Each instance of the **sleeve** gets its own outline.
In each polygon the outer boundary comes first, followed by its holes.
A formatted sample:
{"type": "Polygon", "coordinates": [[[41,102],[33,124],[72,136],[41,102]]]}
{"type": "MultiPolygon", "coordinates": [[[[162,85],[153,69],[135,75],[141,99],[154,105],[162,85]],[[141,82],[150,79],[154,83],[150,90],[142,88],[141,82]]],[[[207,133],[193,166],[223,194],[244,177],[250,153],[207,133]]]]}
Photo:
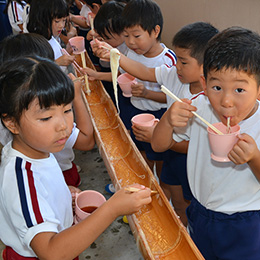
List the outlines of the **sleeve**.
{"type": "Polygon", "coordinates": [[[10,8],[9,15],[13,16],[11,17],[12,21],[16,24],[23,24],[22,16],[23,12],[23,8],[22,5],[18,4],[16,1],[12,1],[9,7],[10,8]]]}
{"type": "Polygon", "coordinates": [[[168,67],[164,64],[160,66],[155,68],[155,73],[156,79],[158,83],[158,84],[163,85],[168,88],[171,89],[167,86],[171,86],[176,79],[177,75],[176,68],[175,66],[171,67],[168,67]]]}

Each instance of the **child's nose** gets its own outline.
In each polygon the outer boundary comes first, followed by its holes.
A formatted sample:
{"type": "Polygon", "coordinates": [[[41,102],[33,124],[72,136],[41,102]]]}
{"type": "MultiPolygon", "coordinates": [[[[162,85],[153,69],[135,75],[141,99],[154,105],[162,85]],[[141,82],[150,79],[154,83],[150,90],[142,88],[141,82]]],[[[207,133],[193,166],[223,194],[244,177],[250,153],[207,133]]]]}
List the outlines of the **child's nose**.
{"type": "Polygon", "coordinates": [[[227,94],[225,96],[224,94],[221,101],[221,105],[224,107],[232,107],[233,105],[233,99],[231,95],[227,94]]]}
{"type": "Polygon", "coordinates": [[[57,131],[63,131],[67,129],[68,127],[67,121],[65,119],[61,118],[57,123],[57,131]]]}

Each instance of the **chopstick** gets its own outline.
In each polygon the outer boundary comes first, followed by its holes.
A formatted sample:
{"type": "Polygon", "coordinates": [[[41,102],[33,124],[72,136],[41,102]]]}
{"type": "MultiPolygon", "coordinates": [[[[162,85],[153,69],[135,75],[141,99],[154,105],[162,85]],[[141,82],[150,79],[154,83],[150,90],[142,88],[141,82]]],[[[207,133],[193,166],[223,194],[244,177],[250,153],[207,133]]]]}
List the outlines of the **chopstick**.
{"type": "MultiPolygon", "coordinates": [[[[73,61],[73,65],[75,69],[75,71],[76,69],[78,73],[83,74],[80,70],[81,68],[76,61],[73,61]]],[[[69,55],[70,55],[63,47],[62,51],[64,54],[69,55]]]]}
{"type": "Polygon", "coordinates": [[[80,76],[82,77],[78,77],[71,82],[75,82],[81,80],[85,78],[85,76],[80,76]]]}
{"type": "MultiPolygon", "coordinates": [[[[125,190],[131,192],[137,192],[141,190],[141,189],[133,187],[126,187],[125,190]]],[[[159,191],[151,190],[151,194],[157,194],[158,192],[159,191]]]]}
{"type": "MultiPolygon", "coordinates": [[[[202,121],[215,132],[220,135],[223,135],[223,133],[207,121],[195,112],[193,110],[192,113],[202,121]]],[[[171,98],[177,100],[175,101],[184,102],[176,96],[169,90],[164,86],[162,84],[161,88],[162,92],[163,92],[167,95],[171,97],[171,98]]]]}

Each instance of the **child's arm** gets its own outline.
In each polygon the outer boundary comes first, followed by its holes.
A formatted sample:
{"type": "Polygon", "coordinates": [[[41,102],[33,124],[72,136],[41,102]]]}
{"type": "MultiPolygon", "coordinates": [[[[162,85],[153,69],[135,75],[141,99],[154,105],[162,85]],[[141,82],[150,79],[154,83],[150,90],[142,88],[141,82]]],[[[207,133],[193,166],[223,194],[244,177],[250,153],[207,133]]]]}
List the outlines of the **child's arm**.
{"type": "MultiPolygon", "coordinates": [[[[124,55],[120,53],[120,67],[124,69],[127,72],[135,77],[145,81],[157,82],[156,79],[155,72],[155,68],[150,68],[140,63],[135,61],[128,58],[124,55]]],[[[96,40],[91,42],[91,46],[94,53],[99,57],[108,60],[110,59],[110,54],[108,50],[103,48],[104,47],[111,49],[112,47],[108,44],[104,42],[101,42],[96,39],[96,40]]]]}
{"type": "Polygon", "coordinates": [[[140,97],[152,100],[158,102],[162,103],[166,103],[166,95],[162,92],[158,92],[147,89],[143,84],[144,83],[136,83],[131,86],[132,90],[132,95],[136,97],[140,97]]]}
{"type": "Polygon", "coordinates": [[[87,19],[85,17],[78,15],[74,15],[70,13],[70,21],[79,26],[82,28],[86,28],[86,29],[90,27],[87,23],[87,19]]]}
{"type": "Polygon", "coordinates": [[[230,152],[228,156],[231,161],[238,165],[241,164],[248,163],[248,164],[258,181],[260,182],[260,152],[254,139],[250,136],[246,134],[242,134],[240,135],[239,136],[239,140],[240,139],[230,152]]]}
{"type": "MultiPolygon", "coordinates": [[[[81,85],[81,81],[76,81],[75,83],[74,81],[75,96],[73,102],[73,108],[75,116],[75,120],[77,125],[77,127],[80,131],[78,135],[78,137],[75,144],[73,148],[80,150],[86,151],[87,150],[91,150],[94,146],[95,144],[93,127],[91,119],[86,107],[86,105],[83,99],[82,94],[81,85]]],[[[69,75],[72,80],[76,78],[74,76],[73,74],[69,74],[69,75]]]]}
{"type": "Polygon", "coordinates": [[[90,80],[97,80],[108,81],[112,82],[112,76],[111,72],[99,72],[90,68],[83,68],[80,70],[84,73],[82,74],[87,74],[90,80]]]}
{"type": "Polygon", "coordinates": [[[192,111],[196,111],[196,107],[192,106],[190,100],[183,99],[184,102],[174,102],[172,106],[166,111],[156,126],[154,130],[151,143],[152,147],[155,152],[163,152],[175,146],[176,142],[172,138],[174,130],[174,127],[185,127],[189,119],[193,116],[192,111]]]}
{"type": "Polygon", "coordinates": [[[100,234],[119,216],[132,214],[140,210],[142,206],[151,202],[150,189],[145,189],[141,186],[136,186],[143,189],[134,193],[130,193],[122,189],[117,192],[106,202],[88,217],[79,223],[59,233],[47,232],[43,232],[36,235],[31,241],[30,245],[36,254],[41,259],[70,260],[76,257],[95,241],[100,234]]]}

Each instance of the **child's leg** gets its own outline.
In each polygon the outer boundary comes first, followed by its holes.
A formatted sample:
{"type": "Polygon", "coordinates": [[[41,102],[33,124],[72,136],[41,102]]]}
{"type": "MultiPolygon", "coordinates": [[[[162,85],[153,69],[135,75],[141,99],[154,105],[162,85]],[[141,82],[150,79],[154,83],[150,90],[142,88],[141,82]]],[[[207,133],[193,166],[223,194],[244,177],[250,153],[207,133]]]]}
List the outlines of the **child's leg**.
{"type": "Polygon", "coordinates": [[[192,238],[199,249],[207,260],[235,260],[239,259],[254,260],[258,260],[260,255],[260,249],[259,245],[260,237],[260,211],[252,211],[237,213],[230,215],[209,210],[204,207],[197,201],[194,198],[187,210],[189,232],[192,238]]]}

